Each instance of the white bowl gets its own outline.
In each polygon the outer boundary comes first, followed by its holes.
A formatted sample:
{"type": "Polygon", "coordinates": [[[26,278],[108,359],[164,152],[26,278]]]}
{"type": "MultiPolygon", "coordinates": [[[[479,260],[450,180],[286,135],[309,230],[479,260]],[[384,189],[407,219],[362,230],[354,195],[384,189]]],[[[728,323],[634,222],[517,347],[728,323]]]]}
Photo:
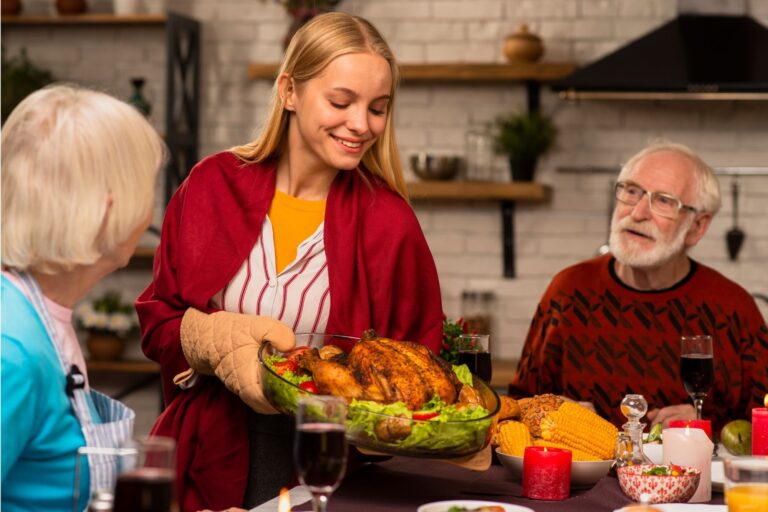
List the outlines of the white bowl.
{"type": "Polygon", "coordinates": [[[522,478],[523,470],[523,457],[520,457],[507,454],[501,451],[501,447],[496,447],[495,450],[501,463],[510,473],[516,479],[522,478]]]}
{"type": "Polygon", "coordinates": [[[614,461],[612,458],[608,460],[592,461],[573,461],[571,468],[571,487],[592,487],[601,479],[608,474],[614,461]]]}
{"type": "Polygon", "coordinates": [[[659,443],[644,443],[643,446],[643,452],[651,461],[654,464],[660,465],[663,464],[663,445],[659,443]]]}
{"type": "MultiPolygon", "coordinates": [[[[592,487],[603,477],[608,473],[614,461],[610,460],[594,461],[572,461],[571,468],[571,487],[592,487]]],[[[507,454],[501,451],[500,447],[496,447],[496,452],[501,462],[515,479],[522,478],[523,470],[523,457],[520,457],[507,454]]]]}

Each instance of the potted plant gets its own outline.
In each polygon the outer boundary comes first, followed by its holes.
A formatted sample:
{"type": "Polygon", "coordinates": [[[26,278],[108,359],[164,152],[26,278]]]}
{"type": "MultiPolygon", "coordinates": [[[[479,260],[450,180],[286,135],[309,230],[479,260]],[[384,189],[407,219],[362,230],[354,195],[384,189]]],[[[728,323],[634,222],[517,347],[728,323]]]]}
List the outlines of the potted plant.
{"type": "Polygon", "coordinates": [[[50,72],[38,68],[32,64],[27,55],[26,49],[22,48],[19,55],[6,60],[4,47],[2,53],[2,119],[3,123],[15,106],[31,93],[53,82],[53,78],[50,72]]]}
{"type": "Polygon", "coordinates": [[[495,148],[498,153],[508,155],[513,181],[532,181],[539,157],[551,149],[557,137],[557,129],[549,118],[538,112],[518,113],[498,118],[496,122],[495,148]]]}
{"type": "Polygon", "coordinates": [[[468,333],[468,323],[461,318],[455,319],[444,318],[443,322],[442,337],[440,351],[440,357],[452,364],[459,365],[459,336],[468,333]]]}
{"type": "Polygon", "coordinates": [[[120,358],[125,348],[127,338],[138,325],[132,304],[122,302],[120,292],[108,291],[102,296],[92,301],[82,303],[75,308],[75,316],[78,327],[88,333],[86,344],[92,360],[115,360],[120,358]]]}
{"type": "Polygon", "coordinates": [[[285,37],[283,41],[283,49],[287,48],[295,32],[310,20],[319,14],[333,11],[336,6],[342,1],[340,0],[274,0],[283,6],[290,15],[292,20],[285,37]]]}

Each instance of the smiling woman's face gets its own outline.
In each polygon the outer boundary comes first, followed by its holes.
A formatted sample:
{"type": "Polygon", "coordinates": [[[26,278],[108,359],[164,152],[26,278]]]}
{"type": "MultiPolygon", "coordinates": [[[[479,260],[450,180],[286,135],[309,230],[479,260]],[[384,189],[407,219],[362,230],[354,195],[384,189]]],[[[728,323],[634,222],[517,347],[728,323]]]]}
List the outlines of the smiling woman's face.
{"type": "Polygon", "coordinates": [[[307,164],[315,168],[326,167],[330,170],[350,170],[356,168],[365,153],[375,142],[382,133],[385,127],[392,83],[392,76],[389,63],[379,55],[367,53],[355,53],[341,56],[333,60],[320,75],[289,89],[284,97],[286,109],[292,112],[289,133],[290,150],[293,155],[297,149],[307,164]]]}

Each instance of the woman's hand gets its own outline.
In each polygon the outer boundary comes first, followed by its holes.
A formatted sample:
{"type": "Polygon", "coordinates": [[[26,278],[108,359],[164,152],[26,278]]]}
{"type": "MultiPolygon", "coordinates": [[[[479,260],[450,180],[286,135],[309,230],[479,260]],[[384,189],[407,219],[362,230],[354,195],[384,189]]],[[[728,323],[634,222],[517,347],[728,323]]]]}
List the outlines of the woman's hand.
{"type": "Polygon", "coordinates": [[[653,409],[647,412],[647,416],[651,423],[653,425],[661,423],[664,428],[668,428],[670,420],[691,420],[696,419],[696,415],[694,407],[690,404],[681,404],[679,405],[668,406],[660,409],[653,409]]]}
{"type": "Polygon", "coordinates": [[[269,343],[283,353],[295,347],[295,335],[289,327],[270,317],[241,314],[223,311],[207,314],[190,307],[182,319],[180,336],[183,353],[191,369],[204,374],[214,374],[223,382],[228,389],[237,395],[256,412],[264,414],[273,414],[278,413],[269,403],[264,395],[261,383],[261,366],[258,360],[258,350],[263,343],[269,343]]]}

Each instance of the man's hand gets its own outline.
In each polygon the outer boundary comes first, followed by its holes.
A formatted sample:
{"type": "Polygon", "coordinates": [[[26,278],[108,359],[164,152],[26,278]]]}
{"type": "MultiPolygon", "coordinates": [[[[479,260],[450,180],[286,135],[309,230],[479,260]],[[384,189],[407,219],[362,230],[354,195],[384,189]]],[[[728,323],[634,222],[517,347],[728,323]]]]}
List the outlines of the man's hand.
{"type": "Polygon", "coordinates": [[[696,415],[694,407],[690,404],[681,404],[679,405],[668,406],[660,409],[653,409],[647,412],[647,416],[651,423],[651,425],[662,423],[663,428],[668,428],[670,420],[691,420],[696,419],[696,415]]]}

